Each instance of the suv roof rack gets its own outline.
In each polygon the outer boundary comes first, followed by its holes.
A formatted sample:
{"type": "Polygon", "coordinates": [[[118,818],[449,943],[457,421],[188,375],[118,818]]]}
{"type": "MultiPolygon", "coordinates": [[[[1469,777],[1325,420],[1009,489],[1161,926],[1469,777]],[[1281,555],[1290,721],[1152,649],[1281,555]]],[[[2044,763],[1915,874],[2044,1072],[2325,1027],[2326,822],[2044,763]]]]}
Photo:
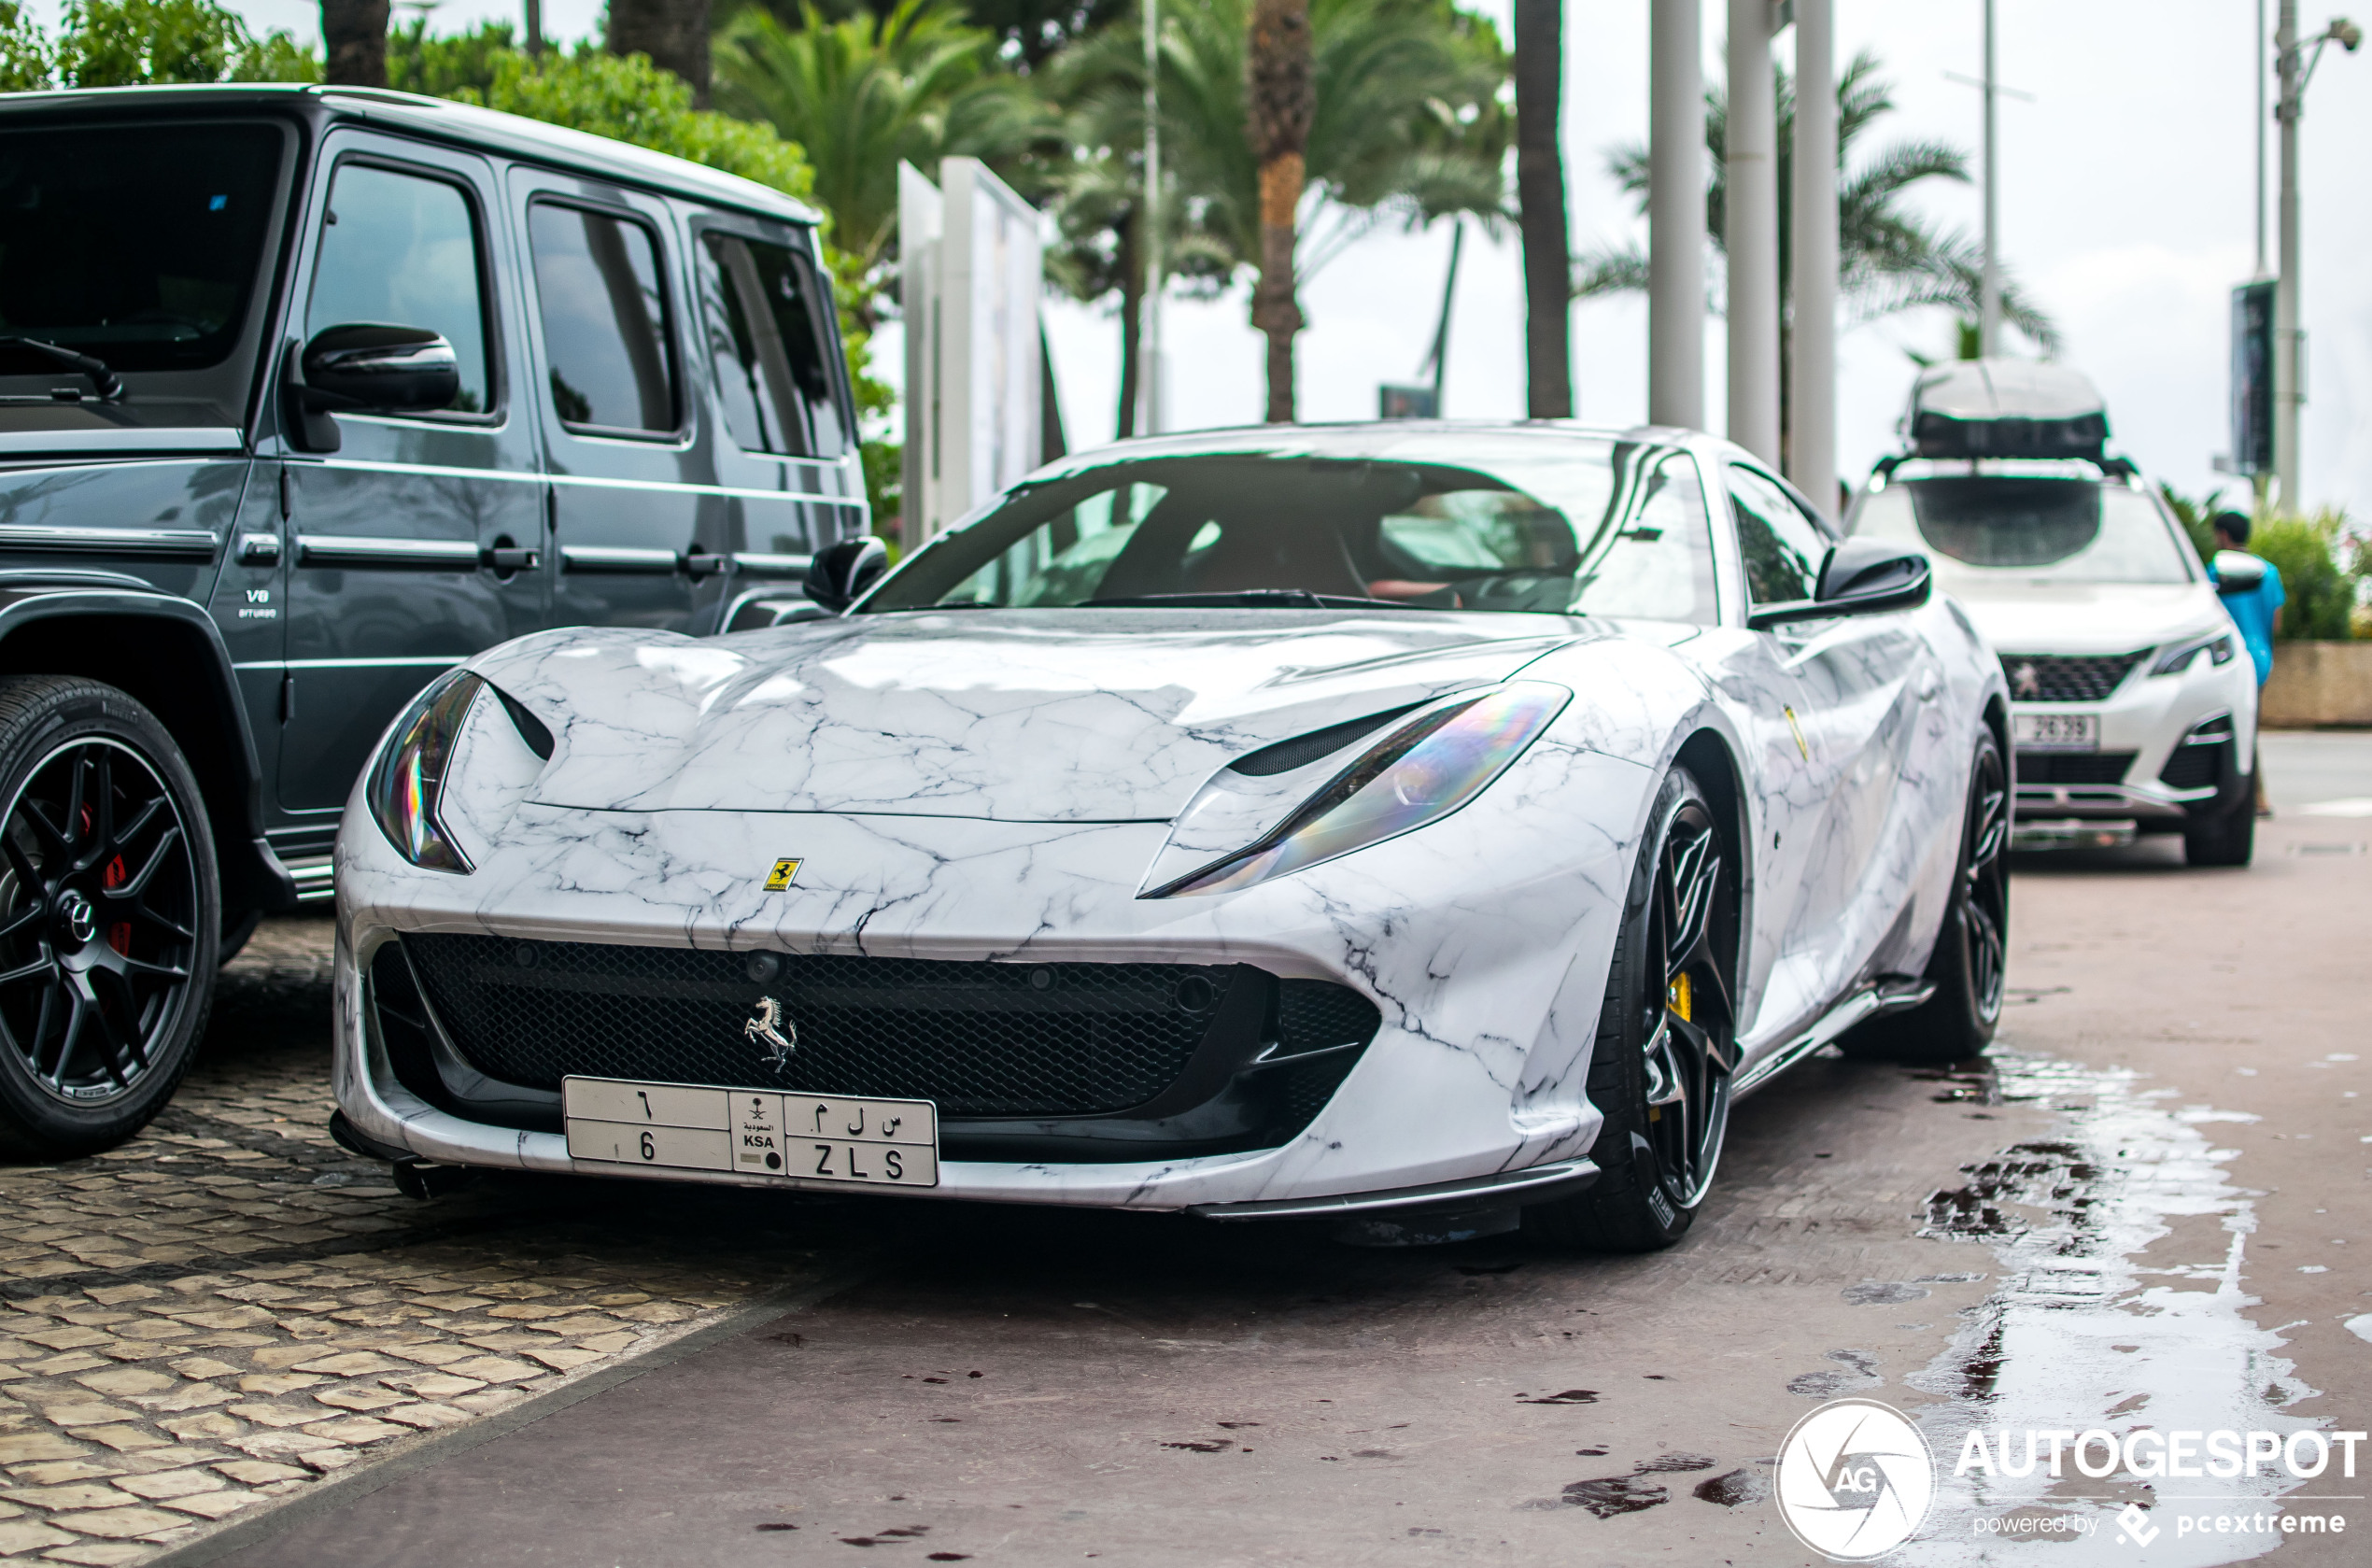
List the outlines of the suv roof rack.
{"type": "Polygon", "coordinates": [[[2103,400],[2087,376],[2066,367],[1997,357],[1951,363],[1925,371],[1914,384],[1900,429],[1909,448],[1906,457],[1954,459],[1985,457],[2074,458],[2110,466],[2104,449],[2110,431],[2103,400]]]}

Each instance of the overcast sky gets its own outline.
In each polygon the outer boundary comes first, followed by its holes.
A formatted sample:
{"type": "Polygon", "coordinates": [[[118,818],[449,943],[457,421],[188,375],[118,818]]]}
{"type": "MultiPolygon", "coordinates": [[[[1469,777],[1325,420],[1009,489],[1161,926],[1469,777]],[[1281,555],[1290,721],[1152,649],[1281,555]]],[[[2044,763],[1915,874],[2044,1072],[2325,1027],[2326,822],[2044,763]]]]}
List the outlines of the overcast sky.
{"type": "MultiPolygon", "coordinates": [[[[2152,473],[2193,492],[2223,484],[2210,459],[2225,449],[2229,290],[2253,271],[2254,0],[1998,0],[2000,79],[2035,96],[2003,101],[2002,238],[2004,260],[2065,332],[2065,360],[2090,373],[2106,394],[2117,442],[2152,473]]],[[[2351,57],[2330,50],[2308,97],[2303,163],[2308,394],[2303,439],[2306,497],[2372,520],[2372,208],[2361,162],[2372,144],[2372,49],[2351,57]]],[[[1299,381],[1305,418],[1371,418],[1378,381],[1410,379],[1426,351],[1439,306],[1448,233],[1371,236],[1332,263],[1306,288],[1299,381]]],[[[1568,0],[1565,134],[1575,250],[1645,233],[1604,174],[1604,148],[1645,134],[1647,63],[1645,0],[1568,0]]],[[[1900,111],[1879,121],[1871,141],[1929,135],[1977,148],[1980,94],[1945,78],[1981,69],[1982,0],[1838,0],[1842,55],[1868,47],[1881,57],[1900,111]]],[[[1515,244],[1470,239],[1456,303],[1446,402],[1453,417],[1519,416],[1523,410],[1522,304],[1515,244]]],[[[1172,422],[1179,427],[1244,423],[1263,409],[1262,350],[1242,290],[1213,304],[1173,304],[1168,319],[1172,422]]],[[[1841,473],[1856,477],[1886,450],[1914,367],[1904,350],[1945,352],[1951,323],[1935,313],[1862,324],[1846,333],[1841,355],[1841,473]]],[[[1574,306],[1575,386],[1582,417],[1620,425],[1645,417],[1645,301],[1621,299],[1574,306]]],[[[1117,325],[1108,312],[1063,303],[1050,312],[1061,395],[1074,446],[1109,436],[1117,377],[1117,325]]],[[[1976,230],[1982,211],[1975,188],[1930,185],[1916,205],[1946,225],[1976,230]]],[[[293,0],[250,0],[239,8],[259,30],[282,26],[318,40],[318,8],[293,0]]],[[[598,24],[594,0],[544,0],[545,29],[553,37],[583,36],[598,24]]],[[[487,0],[448,0],[432,13],[437,32],[520,10],[487,0]]],[[[1719,76],[1727,6],[1706,0],[1704,29],[1709,80],[1719,76]]],[[[1708,416],[1719,427],[1721,331],[1709,330],[1708,416]]],[[[2329,12],[2309,0],[2301,25],[2318,30],[2329,12]]],[[[54,26],[59,0],[35,0],[34,12],[54,26]]],[[[1478,5],[1506,26],[1507,0],[1478,5]]],[[[895,332],[877,356],[895,370],[895,332]]]]}

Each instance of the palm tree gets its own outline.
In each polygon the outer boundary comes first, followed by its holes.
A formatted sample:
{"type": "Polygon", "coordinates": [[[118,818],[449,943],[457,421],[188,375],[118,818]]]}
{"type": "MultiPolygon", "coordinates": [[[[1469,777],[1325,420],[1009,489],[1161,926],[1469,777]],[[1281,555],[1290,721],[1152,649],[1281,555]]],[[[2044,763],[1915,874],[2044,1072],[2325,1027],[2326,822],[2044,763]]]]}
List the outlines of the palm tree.
{"type": "Polygon", "coordinates": [[[1298,213],[1306,177],[1306,151],[1316,104],[1315,64],[1308,0],[1254,0],[1247,47],[1247,134],[1258,172],[1259,242],[1251,321],[1268,338],[1268,421],[1292,422],[1294,417],[1293,338],[1305,323],[1298,305],[1293,274],[1298,213]]]}
{"type": "MultiPolygon", "coordinates": [[[[1254,78],[1254,0],[1202,0],[1170,8],[1161,49],[1164,159],[1182,205],[1193,218],[1187,248],[1198,246],[1205,276],[1258,273],[1252,323],[1269,338],[1267,417],[1276,421],[1294,417],[1293,337],[1303,324],[1297,289],[1358,238],[1395,218],[1415,227],[1452,213],[1474,213],[1495,226],[1505,217],[1504,162],[1510,129],[1498,92],[1507,78],[1507,55],[1489,24],[1457,11],[1449,0],[1308,0],[1308,110],[1306,128],[1297,120],[1295,68],[1274,61],[1254,78]]],[[[1290,15],[1274,36],[1285,54],[1292,48],[1290,15]]]]}
{"type": "Polygon", "coordinates": [[[384,88],[387,84],[386,59],[389,9],[388,0],[320,0],[325,60],[324,79],[332,84],[384,88]]]}
{"type": "MultiPolygon", "coordinates": [[[[719,38],[715,66],[718,101],[730,111],[772,124],[784,138],[802,147],[815,173],[814,196],[832,219],[834,245],[857,258],[868,275],[894,253],[897,207],[897,167],[902,161],[931,170],[944,155],[973,155],[991,160],[1016,155],[1047,132],[1046,114],[1021,79],[996,66],[994,35],[964,23],[957,8],[939,0],[901,0],[885,16],[859,9],[839,22],[826,20],[812,2],[803,4],[796,31],[756,6],[740,12],[719,38]]],[[[859,303],[859,321],[868,331],[874,323],[870,299],[859,303]]]]}
{"type": "MultiPolygon", "coordinates": [[[[1896,108],[1876,57],[1866,50],[1856,55],[1837,82],[1841,293],[1856,324],[1923,306],[1941,306],[1972,318],[1977,310],[1982,265],[1981,247],[1959,233],[1941,231],[1901,206],[1903,194],[1924,179],[1969,180],[1968,155],[1946,143],[1915,139],[1887,144],[1857,170],[1848,165],[1851,148],[1877,119],[1896,108]]],[[[1635,244],[1585,255],[1574,279],[1577,298],[1646,290],[1647,259],[1635,244]]],[[[1792,296],[1790,221],[1794,97],[1791,75],[1774,67],[1777,85],[1780,266],[1783,298],[1792,296]]],[[[1708,233],[1716,247],[1723,244],[1727,92],[1718,86],[1706,93],[1706,138],[1713,172],[1707,193],[1708,233]]],[[[2056,325],[2007,277],[2001,290],[2004,318],[2046,354],[2060,345],[2056,325]]],[[[1645,212],[1648,181],[1647,149],[1632,142],[1609,150],[1608,171],[1645,212]]],[[[1789,355],[1792,320],[1783,337],[1783,363],[1789,355]]]]}

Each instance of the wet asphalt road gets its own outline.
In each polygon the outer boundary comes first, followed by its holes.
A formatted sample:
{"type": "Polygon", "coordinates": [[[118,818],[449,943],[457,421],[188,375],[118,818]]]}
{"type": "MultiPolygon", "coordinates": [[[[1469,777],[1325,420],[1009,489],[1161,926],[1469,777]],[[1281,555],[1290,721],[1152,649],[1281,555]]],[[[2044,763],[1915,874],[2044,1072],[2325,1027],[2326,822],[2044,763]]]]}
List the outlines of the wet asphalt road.
{"type": "MultiPolygon", "coordinates": [[[[1347,1250],[1303,1228],[1223,1229],[1183,1220],[875,1202],[809,1203],[784,1226],[815,1252],[822,1297],[465,1450],[422,1448],[381,1487],[294,1501],[222,1562],[255,1568],[320,1564],[778,1564],[895,1561],[1177,1564],[1414,1562],[1786,1564],[1810,1561],[1766,1498],[1771,1460],[1790,1425],[1832,1394],[1861,1393],[1908,1410],[1949,1457],[1972,1427],[2372,1426],[2372,1278],[2353,1255],[2372,1242],[2372,1071],[2361,1024],[2372,819],[2306,815],[2285,778],[2337,796],[2372,796],[2354,738],[2302,737],[2268,763],[2281,806],[2248,871],[2189,871],[2170,843],[2023,866],[2015,882],[2012,1006],[1995,1068],[1938,1074],[1819,1057],[1737,1109],[1719,1187],[1686,1244],[1654,1258],[1571,1257],[1509,1238],[1414,1251],[1347,1250]]],[[[1924,1533],[1888,1562],[2212,1563],[2271,1552],[2302,1564],[2364,1561],[2353,1540],[2177,1533],[2182,1510],[2269,1506],[2270,1485],[2198,1501],[2125,1476],[2049,1485],[1944,1486],[1924,1533]],[[2145,1550],[2111,1538],[2112,1515],[2130,1501],[2166,1526],[2145,1550]],[[2059,1519],[2091,1533],[2004,1542],[1987,1520],[2059,1519]]],[[[2371,1484],[2309,1481],[2284,1504],[2372,1531],[2371,1484]]]]}

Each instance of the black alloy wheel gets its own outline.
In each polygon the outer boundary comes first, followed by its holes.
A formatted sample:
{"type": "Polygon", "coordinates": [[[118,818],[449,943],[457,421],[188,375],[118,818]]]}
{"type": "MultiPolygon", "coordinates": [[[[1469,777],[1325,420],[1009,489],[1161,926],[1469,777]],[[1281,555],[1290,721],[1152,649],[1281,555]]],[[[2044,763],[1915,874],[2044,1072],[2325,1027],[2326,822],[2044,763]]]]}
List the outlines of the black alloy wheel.
{"type": "Polygon", "coordinates": [[[1726,839],[1704,795],[1686,769],[1674,769],[1659,793],[1627,901],[1603,1004],[1588,1081],[1588,1095],[1606,1119],[1591,1154],[1603,1172],[1597,1184],[1578,1195],[1530,1208],[1525,1223],[1550,1240],[1606,1251],[1645,1251],[1670,1246],[1686,1233],[1712,1183],[1726,1131],[1735,1066],[1734,965],[1738,947],[1738,881],[1726,839]]]}
{"type": "Polygon", "coordinates": [[[2005,855],[2010,831],[2010,791],[2001,749],[1989,729],[1981,733],[1972,756],[1961,845],[1951,898],[1924,977],[1935,986],[1931,998],[1914,1010],[1866,1023],[1838,1040],[1848,1057],[1934,1064],[1969,1060],[1984,1053],[1994,1038],[2005,999],[2009,890],[2005,855]]]}
{"type": "Polygon", "coordinates": [[[206,1013],[219,937],[213,849],[195,783],[166,732],[138,703],[114,688],[62,676],[0,681],[0,1153],[55,1160],[120,1143],[160,1109],[186,1070],[206,1013]]]}

